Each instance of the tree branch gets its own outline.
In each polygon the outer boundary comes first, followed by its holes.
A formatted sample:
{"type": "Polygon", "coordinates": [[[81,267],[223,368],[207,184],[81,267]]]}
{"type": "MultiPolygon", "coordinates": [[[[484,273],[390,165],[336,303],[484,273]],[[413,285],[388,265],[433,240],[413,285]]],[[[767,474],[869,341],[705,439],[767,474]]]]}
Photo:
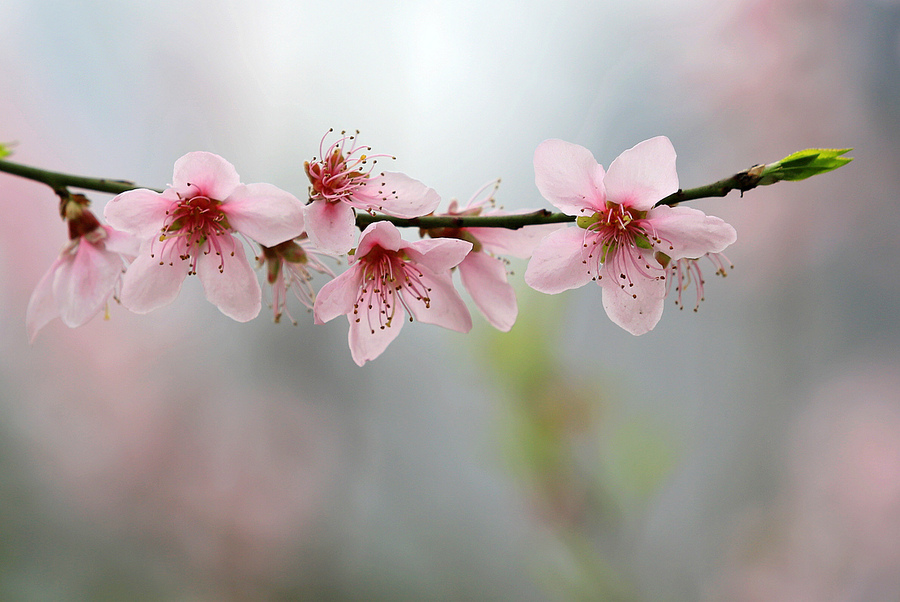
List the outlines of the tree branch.
{"type": "MultiPolygon", "coordinates": [[[[723,197],[733,190],[738,190],[742,193],[758,186],[771,184],[783,180],[796,180],[833,170],[853,159],[840,156],[852,149],[808,149],[794,154],[778,162],[767,165],[758,165],[708,185],[687,189],[680,189],[657,202],[655,206],[667,205],[672,206],[682,202],[711,197],[723,197]]],[[[528,213],[494,216],[426,216],[414,218],[401,218],[380,214],[359,213],[356,218],[357,225],[361,230],[376,221],[388,221],[399,227],[416,227],[420,229],[490,227],[516,229],[531,225],[574,222],[577,217],[561,213],[555,213],[544,209],[528,213]]],[[[67,194],[67,187],[72,187],[114,194],[142,188],[129,181],[86,177],[45,170],[0,159],[0,171],[37,181],[48,185],[58,194],[67,194]]]]}
{"type": "MultiPolygon", "coordinates": [[[[43,183],[58,191],[71,187],[108,193],[117,194],[139,188],[143,188],[129,181],[100,178],[93,178],[51,171],[24,165],[0,159],[0,171],[43,183]]],[[[158,192],[162,191],[150,188],[158,192]]]]}

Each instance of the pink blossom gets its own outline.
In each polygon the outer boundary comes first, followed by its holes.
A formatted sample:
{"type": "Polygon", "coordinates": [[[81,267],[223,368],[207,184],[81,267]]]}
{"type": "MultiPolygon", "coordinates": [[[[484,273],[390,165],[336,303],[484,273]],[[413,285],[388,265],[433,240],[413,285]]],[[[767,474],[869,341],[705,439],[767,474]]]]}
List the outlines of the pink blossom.
{"type": "MultiPolygon", "coordinates": [[[[445,237],[462,239],[473,243],[473,249],[458,266],[463,284],[478,308],[492,326],[504,332],[509,331],[515,322],[517,315],[517,303],[514,289],[507,279],[507,262],[494,254],[509,255],[520,258],[529,258],[535,247],[544,236],[561,226],[556,224],[530,226],[518,229],[475,227],[449,228],[436,228],[425,232],[432,237],[445,237]]],[[[498,209],[489,209],[495,205],[494,195],[499,185],[498,180],[478,190],[463,208],[458,208],[457,201],[453,200],[444,216],[506,215],[505,211],[498,209]],[[490,193],[486,196],[482,195],[490,186],[490,193]]]]}
{"type": "Polygon", "coordinates": [[[72,328],[85,324],[106,306],[121,278],[125,265],[123,256],[133,257],[137,253],[138,241],[127,234],[99,224],[89,211],[84,210],[84,215],[89,215],[95,226],[88,231],[77,235],[69,241],[35,288],[26,310],[26,325],[29,337],[32,342],[40,329],[58,315],[66,325],[72,328]]]}
{"type": "Polygon", "coordinates": [[[615,159],[606,174],[587,148],[559,140],[547,140],[537,147],[534,160],[537,187],[545,198],[569,215],[578,215],[577,226],[557,230],[546,237],[535,250],[525,274],[525,281],[536,290],[551,294],[579,287],[594,279],[603,289],[603,307],[615,323],[635,335],[646,333],[653,328],[661,317],[666,290],[666,268],[660,263],[685,258],[698,258],[709,253],[718,253],[736,240],[736,230],[722,220],[688,207],[654,206],[657,201],[678,190],[674,148],[668,138],[660,136],[640,143],[615,159]]]}
{"type": "Polygon", "coordinates": [[[312,309],[315,299],[315,292],[310,284],[312,277],[311,270],[334,277],[333,271],[319,260],[319,253],[311,244],[307,237],[304,235],[293,240],[283,242],[273,247],[262,247],[263,255],[261,263],[266,265],[268,283],[272,286],[274,321],[279,322],[282,315],[286,315],[296,325],[296,321],[287,309],[288,291],[292,291],[295,297],[308,308],[312,309]]]}
{"type": "Polygon", "coordinates": [[[411,243],[403,240],[397,228],[387,221],[376,221],[368,226],[361,235],[359,245],[350,258],[350,266],[345,272],[322,287],[314,305],[316,323],[325,323],[340,315],[347,315],[349,322],[349,345],[353,359],[359,365],[378,357],[401,330],[405,314],[422,322],[437,325],[460,332],[468,332],[472,325],[471,317],[464,302],[454,287],[449,270],[460,263],[473,246],[470,242],[446,238],[421,240],[411,243]]]}
{"type": "Polygon", "coordinates": [[[412,218],[428,214],[436,209],[440,201],[439,195],[432,189],[402,173],[382,172],[372,175],[376,157],[385,157],[389,155],[366,155],[372,148],[356,144],[356,136],[343,133],[338,140],[325,149],[323,139],[320,145],[320,158],[304,164],[310,182],[309,203],[305,208],[306,224],[309,236],[316,247],[328,252],[343,254],[351,249],[356,239],[355,209],[370,212],[376,211],[402,218],[412,218]]]}
{"type": "Polygon", "coordinates": [[[255,274],[247,259],[243,244],[234,234],[240,234],[263,245],[273,246],[300,235],[304,226],[302,203],[294,196],[270,184],[242,184],[233,166],[220,156],[205,152],[191,152],[175,162],[173,184],[162,193],[141,189],[124,192],[110,201],[105,209],[106,220],[117,228],[133,234],[143,241],[138,255],[123,277],[121,300],[125,307],[137,313],[146,313],[170,303],[176,298],[187,275],[198,274],[208,299],[226,315],[238,321],[247,321],[258,315],[261,305],[261,291],[255,274]]]}

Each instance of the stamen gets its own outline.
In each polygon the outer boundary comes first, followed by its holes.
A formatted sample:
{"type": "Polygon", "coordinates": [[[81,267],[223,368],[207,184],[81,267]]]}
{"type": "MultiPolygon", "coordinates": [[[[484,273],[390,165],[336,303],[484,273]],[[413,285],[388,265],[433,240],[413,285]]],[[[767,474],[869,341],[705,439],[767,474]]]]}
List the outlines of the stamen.
{"type": "MultiPolygon", "coordinates": [[[[230,245],[229,253],[233,257],[236,242],[230,235],[231,231],[225,215],[219,207],[221,203],[204,195],[199,191],[194,197],[186,197],[178,194],[178,202],[165,212],[166,216],[158,238],[151,241],[151,257],[159,257],[160,265],[168,264],[174,267],[174,255],[183,261],[189,261],[188,274],[196,274],[197,261],[201,253],[206,254],[213,252],[220,256],[219,272],[224,272],[224,256],[225,246],[230,245]]],[[[189,187],[198,188],[193,184],[188,184],[189,187]]]]}
{"type": "MultiPolygon", "coordinates": [[[[377,195],[367,193],[363,190],[372,176],[376,158],[386,157],[395,158],[385,154],[369,154],[371,147],[355,143],[356,135],[347,136],[345,131],[341,131],[341,137],[324,150],[325,139],[334,131],[330,128],[320,143],[319,148],[322,158],[305,164],[305,169],[312,185],[310,189],[310,199],[314,201],[345,202],[361,210],[380,210],[381,206],[377,201],[377,195]]],[[[381,196],[382,202],[387,197],[381,196]]]]}
{"type": "Polygon", "coordinates": [[[655,262],[648,259],[648,255],[656,245],[663,242],[643,212],[636,212],[616,203],[608,203],[604,209],[595,213],[585,228],[583,248],[590,250],[583,259],[589,270],[599,280],[601,266],[605,265],[610,273],[617,274],[622,281],[620,285],[622,289],[634,287],[635,278],[665,279],[665,270],[655,262]],[[594,252],[597,246],[601,248],[601,253],[594,252]]]}
{"type": "MultiPolygon", "coordinates": [[[[684,309],[684,303],[682,297],[683,293],[693,284],[696,289],[696,299],[693,311],[697,312],[700,304],[705,299],[704,292],[705,281],[699,263],[699,259],[691,259],[685,258],[675,261],[671,266],[671,271],[675,275],[677,296],[675,302],[680,309],[684,309]]],[[[704,255],[716,268],[716,275],[727,276],[725,265],[726,261],[733,270],[733,266],[723,254],[718,253],[704,255]]],[[[672,279],[667,282],[666,294],[669,295],[672,279]]]]}
{"type": "Polygon", "coordinates": [[[391,326],[399,306],[412,320],[414,314],[411,308],[413,303],[422,303],[426,309],[430,308],[431,301],[430,294],[431,289],[425,284],[425,273],[414,264],[406,260],[396,252],[377,248],[358,260],[364,263],[362,267],[362,284],[359,297],[354,305],[354,312],[357,323],[362,319],[359,308],[363,308],[370,333],[374,334],[376,329],[383,330],[391,326]]]}

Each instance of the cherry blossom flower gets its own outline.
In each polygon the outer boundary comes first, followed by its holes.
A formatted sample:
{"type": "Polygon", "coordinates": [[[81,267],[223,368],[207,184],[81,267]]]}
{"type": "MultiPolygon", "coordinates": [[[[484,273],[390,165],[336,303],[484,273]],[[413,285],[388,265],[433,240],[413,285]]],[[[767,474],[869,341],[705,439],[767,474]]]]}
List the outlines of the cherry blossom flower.
{"type": "Polygon", "coordinates": [[[312,278],[311,270],[334,277],[335,275],[331,269],[321,262],[319,258],[320,253],[313,247],[305,234],[296,239],[283,242],[273,247],[262,247],[263,258],[259,261],[266,266],[267,280],[272,287],[273,298],[272,307],[274,314],[274,320],[277,324],[283,315],[287,315],[293,324],[297,323],[287,308],[288,291],[292,291],[297,299],[309,309],[312,309],[315,299],[315,293],[310,282],[312,278]]]}
{"type": "Polygon", "coordinates": [[[328,134],[323,138],[319,149],[321,158],[303,164],[311,184],[309,191],[309,203],[305,208],[306,225],[309,236],[315,246],[327,252],[342,254],[350,250],[356,240],[355,209],[372,213],[376,211],[402,218],[411,218],[429,214],[437,208],[440,198],[436,191],[402,173],[383,172],[372,174],[377,158],[389,155],[367,155],[371,147],[359,145],[355,136],[342,132],[340,138],[326,149],[324,145],[328,134]]]}
{"type": "Polygon", "coordinates": [[[32,343],[41,328],[57,316],[68,326],[72,328],[85,324],[106,307],[119,282],[125,267],[125,258],[134,257],[138,250],[138,241],[130,235],[100,224],[92,212],[83,207],[88,203],[81,195],[72,195],[84,199],[84,206],[79,201],[64,203],[68,209],[64,209],[69,225],[70,239],[36,287],[29,302],[26,313],[26,325],[29,337],[32,343]]]}
{"type": "Polygon", "coordinates": [[[208,299],[226,315],[242,323],[258,315],[261,305],[261,289],[237,233],[266,246],[273,246],[300,235],[304,227],[302,204],[296,197],[270,184],[263,183],[244,185],[232,165],[220,156],[206,152],[191,152],[175,162],[173,184],[162,193],[141,189],[124,192],[110,201],[105,211],[107,221],[119,229],[132,233],[142,241],[140,252],[123,277],[121,301],[125,307],[137,313],[146,313],[170,303],[177,297],[185,277],[190,274],[198,274],[208,299]]]}
{"type": "Polygon", "coordinates": [[[722,220],[689,207],[654,206],[657,201],[678,190],[674,148],[668,138],[660,136],[640,143],[615,158],[607,174],[587,148],[559,140],[547,140],[537,147],[534,160],[537,186],[543,196],[565,213],[578,216],[577,227],[569,227],[550,233],[536,248],[525,274],[525,281],[536,290],[551,294],[579,287],[594,279],[603,289],[603,307],[613,322],[635,335],[644,334],[653,328],[661,317],[666,290],[666,268],[656,259],[659,252],[673,261],[685,258],[693,259],[721,251],[736,240],[735,229],[722,220]]]}
{"type": "Polygon", "coordinates": [[[471,317],[464,302],[454,287],[449,270],[460,263],[472,248],[472,242],[448,238],[428,239],[411,242],[404,241],[395,225],[385,221],[375,221],[363,231],[356,251],[351,256],[349,269],[323,286],[318,295],[314,307],[316,324],[325,323],[340,315],[347,315],[349,322],[349,345],[353,359],[360,366],[380,355],[401,330],[405,313],[421,322],[438,325],[459,332],[468,332],[472,326],[471,317]]]}
{"type": "MultiPolygon", "coordinates": [[[[551,231],[558,229],[562,225],[548,224],[513,229],[490,227],[437,228],[422,231],[432,237],[445,237],[462,239],[473,243],[473,249],[458,266],[463,284],[478,308],[492,326],[504,332],[509,331],[517,318],[517,303],[514,289],[507,279],[507,261],[496,257],[495,253],[521,258],[529,258],[538,242],[551,231]]],[[[506,211],[490,208],[495,206],[494,196],[499,186],[499,179],[485,186],[473,195],[465,207],[459,208],[457,201],[453,200],[444,216],[505,215],[506,211]],[[484,197],[484,192],[489,189],[489,193],[484,197]]]]}

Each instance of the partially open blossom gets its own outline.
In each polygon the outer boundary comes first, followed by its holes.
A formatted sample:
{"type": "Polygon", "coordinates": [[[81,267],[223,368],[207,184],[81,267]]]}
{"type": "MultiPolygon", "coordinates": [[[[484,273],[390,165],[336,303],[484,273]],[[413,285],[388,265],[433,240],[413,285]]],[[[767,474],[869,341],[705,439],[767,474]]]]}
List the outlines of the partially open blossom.
{"type": "Polygon", "coordinates": [[[535,250],[525,274],[525,281],[536,290],[551,294],[578,287],[594,279],[603,289],[603,305],[609,317],[617,324],[637,336],[653,328],[661,317],[666,290],[666,270],[656,257],[660,252],[673,261],[698,258],[710,253],[718,253],[736,240],[735,229],[720,219],[687,207],[654,206],[657,201],[678,190],[674,148],[668,138],[660,136],[640,143],[615,159],[606,173],[587,148],[559,140],[546,140],[536,149],[534,161],[537,186],[543,196],[567,214],[579,216],[574,227],[565,228],[549,234],[535,250]]]}
{"type": "Polygon", "coordinates": [[[283,242],[273,247],[262,247],[263,256],[260,261],[266,266],[267,280],[272,287],[272,305],[275,323],[279,322],[282,315],[287,315],[292,323],[297,324],[287,307],[288,291],[292,291],[295,297],[308,308],[312,309],[315,299],[315,293],[311,284],[312,277],[311,270],[334,277],[333,271],[319,260],[320,253],[312,246],[305,234],[304,235],[296,239],[283,242]]]}
{"type": "Polygon", "coordinates": [[[106,307],[120,280],[125,266],[125,260],[134,257],[138,249],[138,241],[130,235],[100,224],[94,215],[86,207],[87,201],[82,195],[74,195],[63,202],[63,214],[69,225],[70,239],[36,287],[30,299],[26,313],[26,325],[29,337],[33,341],[39,330],[55,317],[59,316],[66,325],[73,328],[83,325],[106,307]]]}
{"type": "Polygon", "coordinates": [[[325,136],[320,144],[320,158],[304,164],[310,182],[309,201],[305,208],[306,225],[309,236],[316,247],[328,252],[343,254],[353,248],[357,235],[354,209],[370,212],[376,211],[402,218],[411,218],[425,215],[435,210],[441,199],[434,190],[402,173],[383,172],[373,173],[375,158],[389,156],[367,154],[372,148],[357,144],[356,137],[342,132],[338,140],[325,149],[325,136]]]}
{"type": "Polygon", "coordinates": [[[238,234],[266,246],[273,246],[300,235],[304,227],[302,204],[296,197],[270,184],[241,184],[234,167],[220,156],[206,152],[192,152],[180,158],[175,165],[172,185],[162,193],[141,189],[124,192],[108,202],[105,212],[107,221],[116,228],[132,233],[142,240],[140,252],[123,277],[121,301],[126,308],[138,313],[146,313],[170,303],[176,298],[187,275],[198,274],[208,299],[226,315],[238,321],[247,321],[258,315],[261,305],[261,289],[238,234]]]}
{"type": "MultiPolygon", "coordinates": [[[[514,289],[507,279],[507,262],[495,255],[503,254],[524,259],[530,257],[535,247],[544,236],[559,228],[559,224],[528,226],[517,229],[490,227],[436,228],[421,232],[432,237],[445,237],[462,239],[473,243],[473,249],[458,266],[463,284],[478,308],[492,326],[504,332],[509,331],[515,322],[517,315],[517,303],[514,289]]],[[[437,214],[441,216],[472,216],[505,215],[505,211],[495,208],[494,194],[499,186],[499,179],[476,192],[464,207],[459,208],[456,200],[452,201],[446,213],[437,214]]]]}
{"type": "Polygon", "coordinates": [[[314,305],[316,323],[327,322],[340,315],[347,315],[349,322],[349,345],[353,359],[359,366],[379,356],[400,331],[407,313],[412,318],[460,332],[468,332],[472,325],[471,317],[464,302],[454,287],[449,270],[460,263],[472,247],[472,243],[463,240],[446,238],[421,240],[413,242],[404,241],[395,225],[385,221],[378,221],[369,225],[360,236],[359,246],[350,257],[350,266],[346,271],[322,287],[314,305]]]}

